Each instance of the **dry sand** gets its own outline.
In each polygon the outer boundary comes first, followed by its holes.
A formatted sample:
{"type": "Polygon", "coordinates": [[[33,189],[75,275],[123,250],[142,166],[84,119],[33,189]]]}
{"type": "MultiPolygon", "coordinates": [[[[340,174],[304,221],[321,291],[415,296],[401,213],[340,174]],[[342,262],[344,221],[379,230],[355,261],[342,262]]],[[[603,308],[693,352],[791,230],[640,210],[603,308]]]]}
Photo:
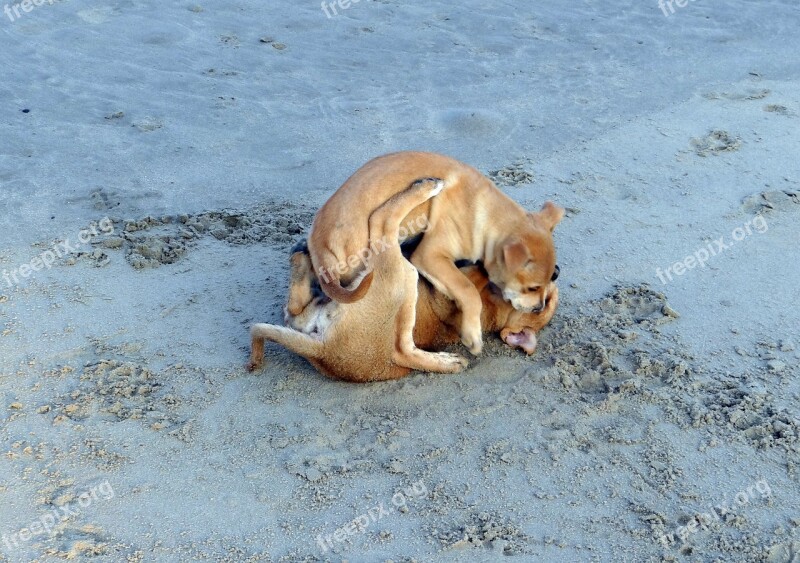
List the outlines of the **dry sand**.
{"type": "Polygon", "coordinates": [[[328,19],[318,4],[242,1],[221,5],[121,1],[104,5],[74,0],[36,6],[15,20],[0,20],[0,101],[0,272],[17,272],[20,283],[0,282],[0,556],[10,561],[386,561],[800,561],[800,310],[796,305],[800,265],[800,10],[794,0],[693,2],[666,18],[655,2],[415,3],[364,0],[328,19]],[[360,386],[326,380],[301,359],[273,345],[262,372],[244,372],[251,322],[280,322],[287,278],[287,249],[307,230],[316,209],[350,173],[371,156],[404,148],[448,153],[483,169],[510,196],[531,209],[551,198],[569,210],[557,232],[562,306],[530,359],[489,338],[484,354],[459,376],[416,374],[397,382],[360,386]],[[52,249],[70,241],[75,250],[23,278],[18,269],[52,249]],[[677,274],[673,264],[713,248],[705,265],[677,274]],[[92,225],[98,233],[79,246],[80,230],[92,225]]]}

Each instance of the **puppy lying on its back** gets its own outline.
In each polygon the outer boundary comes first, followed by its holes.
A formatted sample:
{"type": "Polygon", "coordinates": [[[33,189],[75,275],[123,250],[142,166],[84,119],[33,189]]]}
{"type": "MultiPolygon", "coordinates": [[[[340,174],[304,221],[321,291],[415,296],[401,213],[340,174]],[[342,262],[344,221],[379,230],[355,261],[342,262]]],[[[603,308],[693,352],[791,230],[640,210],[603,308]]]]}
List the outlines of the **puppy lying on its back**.
{"type": "MultiPolygon", "coordinates": [[[[251,327],[252,347],[248,370],[259,368],[263,361],[265,339],[276,342],[305,357],[322,373],[334,378],[357,382],[367,382],[402,378],[413,369],[445,373],[460,372],[466,365],[466,359],[452,354],[427,352],[419,349],[438,350],[459,340],[460,312],[456,304],[423,280],[419,279],[415,268],[405,260],[397,243],[398,228],[410,205],[433,191],[430,181],[415,183],[400,200],[394,199],[377,210],[370,219],[372,237],[389,235],[395,244],[372,259],[373,282],[369,294],[354,304],[341,304],[313,292],[314,275],[309,255],[301,248],[292,254],[289,302],[307,302],[306,306],[294,315],[287,307],[287,323],[291,328],[259,323],[251,327]],[[410,298],[413,311],[405,310],[410,298]]],[[[536,347],[536,332],[550,321],[558,305],[558,291],[552,281],[547,289],[549,299],[540,313],[525,313],[515,310],[489,280],[486,272],[476,265],[460,270],[482,298],[481,322],[485,331],[500,331],[502,339],[511,346],[520,347],[530,354],[536,347]]]]}
{"type": "MultiPolygon", "coordinates": [[[[419,152],[400,152],[375,158],[353,174],[320,209],[314,220],[308,242],[312,263],[323,291],[339,303],[353,303],[365,296],[373,280],[373,272],[356,269],[359,261],[379,239],[371,238],[368,219],[375,210],[419,177],[435,177],[443,179],[447,189],[437,197],[423,202],[401,219],[412,235],[424,231],[425,235],[410,260],[438,291],[455,301],[462,314],[459,330],[462,341],[473,354],[479,354],[482,348],[481,319],[481,297],[474,286],[454,264],[458,260],[482,261],[490,278],[516,310],[528,312],[542,312],[549,297],[548,289],[555,276],[556,263],[552,232],[563,215],[563,209],[547,201],[539,212],[529,213],[495,187],[493,183],[477,170],[454,159],[438,154],[419,152]]],[[[308,303],[306,294],[288,303],[289,313],[297,315],[308,303]]]]}

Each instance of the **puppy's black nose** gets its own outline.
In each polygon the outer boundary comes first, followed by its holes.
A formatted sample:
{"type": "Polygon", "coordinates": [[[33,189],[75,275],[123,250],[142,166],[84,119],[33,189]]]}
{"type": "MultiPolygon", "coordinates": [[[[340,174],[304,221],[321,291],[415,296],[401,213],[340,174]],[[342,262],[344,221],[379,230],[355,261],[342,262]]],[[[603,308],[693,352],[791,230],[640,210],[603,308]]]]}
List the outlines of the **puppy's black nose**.
{"type": "Polygon", "coordinates": [[[558,265],[556,265],[552,276],[551,279],[551,281],[555,281],[559,277],[560,271],[560,269],[558,265]]]}

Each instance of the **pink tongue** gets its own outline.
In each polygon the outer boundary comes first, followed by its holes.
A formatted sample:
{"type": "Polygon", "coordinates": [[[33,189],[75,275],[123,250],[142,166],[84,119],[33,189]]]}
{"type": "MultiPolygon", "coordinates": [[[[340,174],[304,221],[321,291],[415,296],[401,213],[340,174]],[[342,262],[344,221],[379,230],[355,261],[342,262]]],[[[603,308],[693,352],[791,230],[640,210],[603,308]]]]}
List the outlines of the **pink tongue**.
{"type": "Polygon", "coordinates": [[[520,332],[507,334],[504,340],[509,346],[522,348],[527,354],[531,354],[535,351],[537,344],[537,340],[535,332],[532,331],[527,328],[520,332]]]}

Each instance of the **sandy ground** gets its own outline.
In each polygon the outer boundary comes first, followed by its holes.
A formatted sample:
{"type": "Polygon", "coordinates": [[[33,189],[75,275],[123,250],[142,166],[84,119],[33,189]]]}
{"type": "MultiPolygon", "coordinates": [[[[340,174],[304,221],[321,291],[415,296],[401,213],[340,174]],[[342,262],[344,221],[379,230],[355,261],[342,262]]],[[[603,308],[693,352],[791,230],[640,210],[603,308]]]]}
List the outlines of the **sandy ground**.
{"type": "Polygon", "coordinates": [[[0,556],[10,561],[77,559],[99,561],[496,561],[800,561],[800,310],[796,305],[800,266],[800,9],[795,0],[697,0],[665,17],[656,2],[408,2],[362,0],[328,18],[317,2],[162,3],[145,1],[48,1],[0,20],[0,272],[0,349],[0,556]],[[263,372],[245,373],[250,322],[279,322],[285,295],[288,247],[306,231],[317,208],[350,173],[372,156],[398,149],[433,150],[453,155],[492,175],[500,188],[529,209],[551,198],[569,210],[557,232],[562,306],[530,359],[489,338],[485,353],[458,377],[418,373],[395,383],[361,386],[328,381],[298,357],[272,346],[263,372]]]}

